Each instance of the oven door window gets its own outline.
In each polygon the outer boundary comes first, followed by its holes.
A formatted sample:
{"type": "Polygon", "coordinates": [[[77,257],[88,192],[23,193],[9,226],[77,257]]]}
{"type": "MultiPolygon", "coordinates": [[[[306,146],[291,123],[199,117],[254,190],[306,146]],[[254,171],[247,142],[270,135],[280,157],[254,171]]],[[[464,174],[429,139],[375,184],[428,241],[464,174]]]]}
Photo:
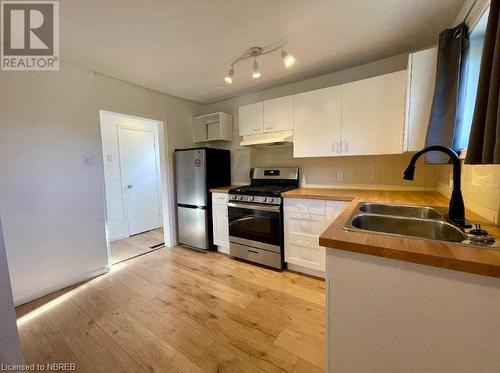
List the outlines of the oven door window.
{"type": "Polygon", "coordinates": [[[271,245],[280,246],[281,229],[280,224],[280,212],[274,211],[269,211],[255,210],[250,208],[234,207],[228,207],[229,219],[229,235],[235,237],[269,244],[271,245]]]}

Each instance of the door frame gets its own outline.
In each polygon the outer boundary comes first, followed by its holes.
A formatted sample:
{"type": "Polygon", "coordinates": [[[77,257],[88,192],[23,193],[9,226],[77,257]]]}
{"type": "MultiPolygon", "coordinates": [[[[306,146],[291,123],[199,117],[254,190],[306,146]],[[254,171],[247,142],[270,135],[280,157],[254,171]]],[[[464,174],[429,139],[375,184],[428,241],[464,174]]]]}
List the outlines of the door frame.
{"type": "MultiPolygon", "coordinates": [[[[168,122],[149,118],[132,115],[104,110],[99,110],[101,127],[103,125],[102,114],[111,115],[124,118],[143,120],[156,123],[158,130],[159,164],[160,177],[161,189],[160,187],[161,201],[162,221],[163,225],[165,246],[169,248],[173,247],[177,245],[177,234],[175,212],[174,207],[175,203],[173,169],[173,158],[167,148],[168,140],[168,122]]],[[[106,241],[108,257],[108,263],[111,267],[111,250],[110,239],[108,229],[107,206],[106,207],[105,221],[106,229],[106,241]]],[[[105,196],[105,206],[106,204],[106,197],[105,188],[103,184],[103,192],[105,196]]],[[[102,145],[102,132],[101,134],[101,147],[102,145]]],[[[103,163],[105,161],[103,152],[103,163]]]]}
{"type": "MultiPolygon", "coordinates": [[[[122,148],[120,130],[142,131],[152,133],[155,141],[155,169],[157,182],[157,196],[156,196],[159,208],[159,211],[162,215],[162,220],[163,220],[163,215],[162,200],[161,196],[162,192],[161,182],[160,159],[161,158],[159,148],[156,152],[156,147],[159,146],[160,139],[159,138],[158,123],[157,126],[156,131],[154,131],[147,129],[138,128],[127,124],[123,124],[118,121],[117,126],[117,130],[118,148],[120,156],[119,164],[121,180],[122,202],[122,207],[124,212],[127,229],[127,237],[130,236],[130,224],[128,210],[128,204],[124,182],[124,165],[122,161],[122,148]]],[[[163,226],[163,221],[161,222],[163,226]]]]}

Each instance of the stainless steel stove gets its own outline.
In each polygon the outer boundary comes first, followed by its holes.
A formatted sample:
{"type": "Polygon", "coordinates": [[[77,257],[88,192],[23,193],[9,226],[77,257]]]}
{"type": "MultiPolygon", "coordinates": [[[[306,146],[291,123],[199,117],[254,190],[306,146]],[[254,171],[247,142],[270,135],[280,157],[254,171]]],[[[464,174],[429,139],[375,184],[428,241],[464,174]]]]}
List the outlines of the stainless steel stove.
{"type": "Polygon", "coordinates": [[[228,215],[229,221],[230,254],[235,257],[280,269],[284,268],[283,208],[282,193],[297,188],[299,184],[299,168],[252,168],[251,173],[251,185],[234,188],[229,191],[228,215]]]}

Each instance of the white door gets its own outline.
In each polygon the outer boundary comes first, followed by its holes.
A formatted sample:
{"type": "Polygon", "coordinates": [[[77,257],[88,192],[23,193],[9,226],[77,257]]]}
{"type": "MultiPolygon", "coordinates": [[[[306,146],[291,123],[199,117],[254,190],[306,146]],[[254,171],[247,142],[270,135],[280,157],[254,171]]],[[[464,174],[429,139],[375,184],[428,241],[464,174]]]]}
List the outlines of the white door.
{"type": "Polygon", "coordinates": [[[293,96],[286,96],[278,98],[264,101],[264,132],[274,132],[288,130],[293,130],[293,96]]]}
{"type": "Polygon", "coordinates": [[[319,157],[339,155],[341,124],[342,117],[341,108],[341,86],[330,87],[294,95],[294,157],[319,157]]]}
{"type": "Polygon", "coordinates": [[[341,135],[342,141],[341,154],[346,155],[394,154],[403,152],[403,139],[405,120],[405,105],[407,72],[404,70],[342,85],[342,122],[341,135]]]}
{"type": "Polygon", "coordinates": [[[156,137],[153,131],[129,128],[123,126],[119,126],[119,143],[122,178],[122,185],[124,189],[125,203],[125,207],[128,223],[128,235],[136,234],[160,227],[161,225],[161,216],[159,188],[159,182],[156,151],[156,137]]]}
{"type": "Polygon", "coordinates": [[[261,134],[263,131],[263,102],[259,102],[254,104],[246,105],[239,108],[239,136],[245,136],[257,134],[261,134]]]}

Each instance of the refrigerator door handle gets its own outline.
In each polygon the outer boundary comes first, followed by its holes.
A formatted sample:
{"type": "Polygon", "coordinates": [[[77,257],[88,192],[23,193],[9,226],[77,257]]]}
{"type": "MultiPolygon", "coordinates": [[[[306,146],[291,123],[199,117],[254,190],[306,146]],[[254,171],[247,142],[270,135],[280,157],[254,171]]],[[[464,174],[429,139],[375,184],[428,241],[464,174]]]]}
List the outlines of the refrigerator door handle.
{"type": "Polygon", "coordinates": [[[201,209],[205,210],[209,208],[206,206],[193,205],[187,204],[177,204],[178,207],[188,208],[197,209],[201,209]]]}

